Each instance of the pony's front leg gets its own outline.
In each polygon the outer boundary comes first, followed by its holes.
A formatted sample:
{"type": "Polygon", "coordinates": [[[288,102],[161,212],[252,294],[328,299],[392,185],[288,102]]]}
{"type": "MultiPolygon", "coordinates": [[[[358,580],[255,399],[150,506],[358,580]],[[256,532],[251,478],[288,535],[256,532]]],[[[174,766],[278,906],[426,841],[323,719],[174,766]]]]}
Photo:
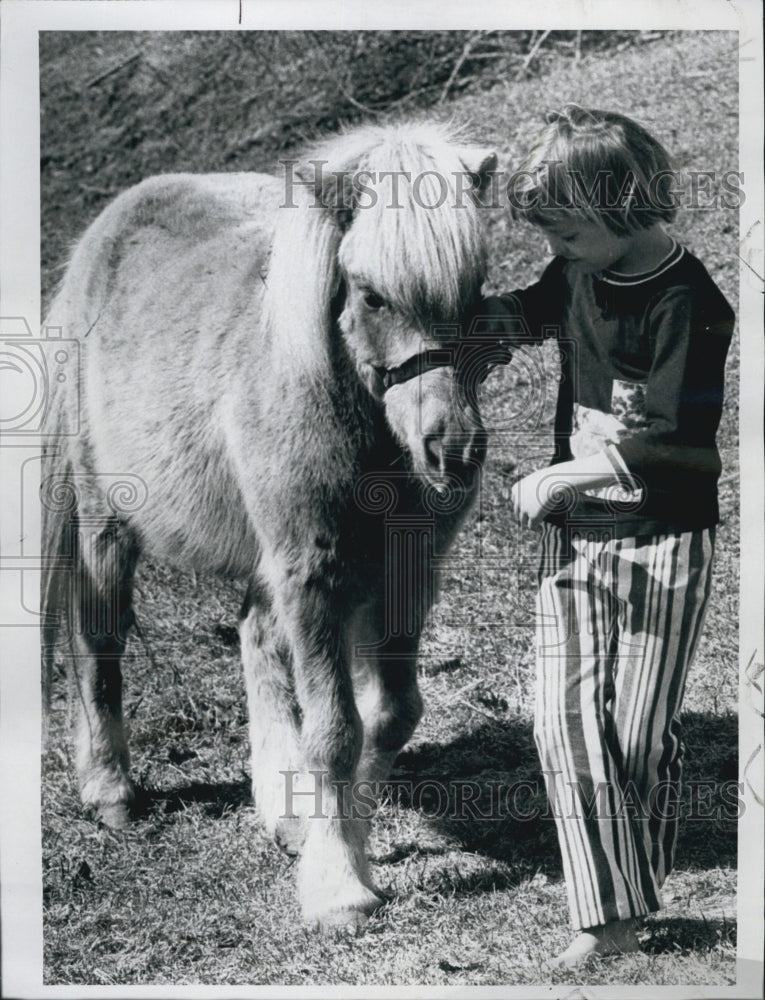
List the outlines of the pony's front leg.
{"type": "Polygon", "coordinates": [[[367,867],[365,822],[353,816],[351,787],[362,748],[362,724],[355,704],[341,610],[336,604],[337,598],[313,580],[300,588],[293,586],[286,590],[284,609],[293,643],[293,661],[296,689],[302,717],[300,748],[302,761],[301,774],[295,777],[304,788],[309,783],[314,787],[311,796],[301,796],[305,835],[298,871],[299,896],[305,920],[323,927],[338,926],[360,927],[382,901],[375,890],[367,867]]]}

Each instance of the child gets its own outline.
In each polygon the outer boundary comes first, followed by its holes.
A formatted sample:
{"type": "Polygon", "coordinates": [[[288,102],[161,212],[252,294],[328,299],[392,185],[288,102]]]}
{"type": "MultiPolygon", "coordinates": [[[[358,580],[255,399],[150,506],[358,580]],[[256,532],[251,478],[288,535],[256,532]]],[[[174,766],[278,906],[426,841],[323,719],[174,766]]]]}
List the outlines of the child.
{"type": "Polygon", "coordinates": [[[535,285],[515,294],[486,300],[487,309],[513,345],[557,335],[561,360],[552,467],[527,475],[512,488],[512,509],[522,525],[542,529],[537,620],[537,694],[535,734],[561,848],[575,940],[552,964],[572,968],[591,955],[638,950],[633,919],[662,907],[660,888],[672,865],[677,826],[682,751],[679,720],[686,674],[697,643],[708,595],[718,509],[716,484],[721,469],[715,438],[722,408],[724,364],[734,322],[733,312],[701,263],[667,234],[662,226],[673,219],[672,174],[667,153],[642,127],[622,115],[570,106],[547,117],[547,126],[514,179],[512,212],[543,230],[554,258],[535,285]]]}

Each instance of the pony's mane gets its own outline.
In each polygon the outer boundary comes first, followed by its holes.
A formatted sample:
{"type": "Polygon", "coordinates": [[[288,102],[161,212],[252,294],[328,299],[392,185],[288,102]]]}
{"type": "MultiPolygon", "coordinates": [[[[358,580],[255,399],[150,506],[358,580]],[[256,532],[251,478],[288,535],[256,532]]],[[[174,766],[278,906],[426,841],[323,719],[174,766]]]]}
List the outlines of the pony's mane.
{"type": "Polygon", "coordinates": [[[332,299],[339,285],[339,264],[403,312],[425,324],[455,322],[478,291],[485,275],[485,238],[478,207],[470,196],[468,170],[460,156],[466,145],[463,135],[449,126],[429,122],[356,128],[312,149],[303,159],[308,166],[306,176],[316,178],[320,162],[327,203],[339,192],[342,205],[320,208],[316,191],[306,185],[292,186],[295,209],[281,209],[272,249],[264,307],[270,335],[289,342],[303,357],[320,350],[321,332],[328,329],[332,299]],[[374,191],[375,198],[353,187],[353,177],[374,191]],[[398,176],[398,198],[391,185],[398,176]]]}

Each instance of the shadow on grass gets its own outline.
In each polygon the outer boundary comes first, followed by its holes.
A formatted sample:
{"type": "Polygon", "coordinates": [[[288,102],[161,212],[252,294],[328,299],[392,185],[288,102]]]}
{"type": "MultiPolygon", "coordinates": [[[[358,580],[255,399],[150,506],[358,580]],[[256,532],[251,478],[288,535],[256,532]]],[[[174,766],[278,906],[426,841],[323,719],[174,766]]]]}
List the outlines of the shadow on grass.
{"type": "MultiPolygon", "coordinates": [[[[496,720],[470,731],[448,744],[425,744],[399,755],[388,794],[395,807],[416,810],[441,833],[458,842],[464,850],[479,853],[525,871],[543,871],[554,878],[562,873],[554,819],[548,805],[530,722],[523,720],[496,720]]],[[[683,739],[686,746],[680,826],[675,861],[676,869],[735,867],[737,862],[737,790],[734,783],[737,773],[737,718],[690,712],[683,717],[683,739]]]]}
{"type": "Polygon", "coordinates": [[[157,814],[170,815],[184,811],[195,805],[201,806],[205,814],[212,818],[219,818],[226,813],[250,804],[252,800],[251,786],[248,780],[237,782],[211,783],[197,782],[175,789],[161,791],[141,788],[137,789],[133,812],[136,818],[157,814]]]}
{"type": "MultiPolygon", "coordinates": [[[[395,808],[417,811],[437,830],[466,852],[477,853],[501,863],[496,871],[463,875],[460,892],[477,892],[506,887],[540,870],[555,879],[562,873],[555,823],[547,802],[530,721],[497,719],[468,732],[447,744],[424,744],[400,754],[386,795],[395,808]]],[[[730,789],[736,773],[737,719],[732,716],[689,714],[682,719],[686,747],[683,806],[675,865],[679,870],[736,866],[736,812],[730,789]],[[690,815],[694,795],[700,816],[690,815]]],[[[136,816],[173,815],[198,805],[212,819],[252,803],[250,783],[245,779],[237,782],[195,783],[168,790],[140,789],[135,808],[136,816]]],[[[442,851],[412,842],[398,847],[377,862],[398,863],[410,856],[442,851]]]]}
{"type": "Polygon", "coordinates": [[[658,955],[670,953],[712,951],[723,945],[735,948],[737,941],[737,930],[735,920],[717,919],[665,918],[655,918],[646,923],[645,929],[651,935],[646,939],[641,940],[641,949],[644,953],[658,955]]]}

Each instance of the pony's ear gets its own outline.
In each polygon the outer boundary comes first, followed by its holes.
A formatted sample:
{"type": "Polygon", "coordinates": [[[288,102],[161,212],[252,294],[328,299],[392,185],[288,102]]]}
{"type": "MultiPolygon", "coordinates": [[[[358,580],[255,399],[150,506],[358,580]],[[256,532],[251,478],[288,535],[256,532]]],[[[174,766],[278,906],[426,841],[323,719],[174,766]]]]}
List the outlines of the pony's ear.
{"type": "Polygon", "coordinates": [[[490,186],[492,175],[496,172],[498,165],[497,155],[494,151],[473,147],[464,147],[460,152],[460,158],[465,168],[471,176],[473,185],[472,191],[480,196],[485,193],[490,186]]]}

